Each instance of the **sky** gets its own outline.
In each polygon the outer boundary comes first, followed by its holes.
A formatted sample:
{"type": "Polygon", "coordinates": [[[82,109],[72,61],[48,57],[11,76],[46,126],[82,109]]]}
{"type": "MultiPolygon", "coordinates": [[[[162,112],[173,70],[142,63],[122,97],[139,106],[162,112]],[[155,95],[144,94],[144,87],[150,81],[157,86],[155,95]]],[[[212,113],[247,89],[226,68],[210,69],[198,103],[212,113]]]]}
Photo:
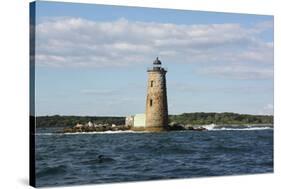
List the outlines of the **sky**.
{"type": "Polygon", "coordinates": [[[180,114],[186,112],[233,112],[247,114],[273,115],[273,95],[274,67],[273,52],[274,48],[273,37],[273,16],[267,15],[234,14],[224,13],[150,8],[70,3],[36,1],[35,76],[35,106],[37,115],[56,115],[123,116],[145,112],[145,106],[147,75],[147,70],[157,56],[168,71],[166,76],[169,114],[180,114]]]}

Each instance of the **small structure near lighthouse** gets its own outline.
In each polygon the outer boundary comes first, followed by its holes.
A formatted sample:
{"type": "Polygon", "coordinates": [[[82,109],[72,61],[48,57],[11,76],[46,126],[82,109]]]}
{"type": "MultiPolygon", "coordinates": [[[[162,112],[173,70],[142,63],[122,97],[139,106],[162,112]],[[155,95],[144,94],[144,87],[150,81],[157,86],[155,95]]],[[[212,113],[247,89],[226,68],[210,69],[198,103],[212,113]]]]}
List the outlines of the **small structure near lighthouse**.
{"type": "Polygon", "coordinates": [[[168,128],[168,110],[167,97],[166,76],[167,70],[166,70],[161,66],[161,62],[157,57],[155,61],[153,63],[153,67],[147,70],[148,74],[147,87],[146,108],[145,117],[145,130],[154,131],[158,131],[167,130],[168,128]]]}

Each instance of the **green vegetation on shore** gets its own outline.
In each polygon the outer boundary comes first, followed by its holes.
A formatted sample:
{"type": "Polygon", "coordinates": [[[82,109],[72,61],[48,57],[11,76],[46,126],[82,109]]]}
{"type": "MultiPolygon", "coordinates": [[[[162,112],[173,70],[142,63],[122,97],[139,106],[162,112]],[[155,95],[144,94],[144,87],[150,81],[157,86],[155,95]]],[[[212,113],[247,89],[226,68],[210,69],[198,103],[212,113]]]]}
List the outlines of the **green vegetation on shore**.
{"type": "Polygon", "coordinates": [[[223,113],[211,113],[197,112],[195,113],[185,113],[178,115],[170,115],[169,118],[169,123],[173,122],[185,125],[200,125],[213,124],[211,123],[218,124],[235,124],[239,125],[248,124],[273,124],[273,116],[269,115],[257,115],[241,114],[225,112],[223,113]]]}
{"type": "Polygon", "coordinates": [[[107,116],[109,117],[101,116],[63,116],[55,115],[53,116],[42,116],[36,117],[36,123],[37,127],[72,127],[78,123],[84,124],[89,122],[89,121],[93,122],[97,124],[109,124],[124,125],[125,123],[125,117],[115,117],[107,116]]]}
{"type": "MultiPolygon", "coordinates": [[[[211,123],[218,124],[260,124],[273,124],[273,116],[267,115],[254,115],[231,113],[210,113],[199,112],[195,113],[185,113],[178,115],[169,115],[169,123],[175,123],[185,125],[198,125],[213,124],[211,123]]],[[[109,117],[101,116],[103,117],[95,116],[63,116],[55,115],[53,116],[42,116],[36,117],[36,123],[37,127],[72,127],[78,123],[84,124],[90,121],[99,124],[108,124],[125,125],[125,117],[117,117],[107,116],[109,117]]]]}

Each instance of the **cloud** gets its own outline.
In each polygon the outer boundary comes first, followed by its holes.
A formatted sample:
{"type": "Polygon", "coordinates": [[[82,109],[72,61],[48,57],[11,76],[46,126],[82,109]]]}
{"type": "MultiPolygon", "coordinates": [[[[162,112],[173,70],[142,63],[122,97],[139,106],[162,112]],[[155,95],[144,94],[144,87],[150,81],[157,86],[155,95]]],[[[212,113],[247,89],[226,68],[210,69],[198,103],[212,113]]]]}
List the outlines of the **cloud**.
{"type": "Polygon", "coordinates": [[[259,33],[266,30],[271,29],[275,28],[274,27],[274,24],[273,19],[269,21],[267,21],[261,22],[257,24],[255,24],[254,29],[257,30],[258,34],[259,33]]]}
{"type": "Polygon", "coordinates": [[[245,95],[251,94],[264,93],[268,93],[269,91],[273,91],[273,86],[265,85],[263,85],[259,83],[255,85],[251,84],[245,84],[237,86],[233,85],[221,85],[217,83],[210,85],[210,83],[202,83],[182,82],[169,82],[169,89],[174,92],[185,93],[199,93],[203,94],[216,93],[222,93],[227,94],[225,93],[234,94],[247,94],[245,95]]]}
{"type": "Polygon", "coordinates": [[[101,67],[116,67],[150,64],[153,59],[158,55],[169,64],[175,63],[184,64],[205,64],[204,68],[211,68],[207,72],[203,70],[201,73],[206,74],[215,74],[228,75],[233,67],[238,64],[245,64],[245,66],[240,65],[234,69],[233,75],[244,76],[248,74],[262,78],[270,75],[273,69],[273,42],[266,42],[259,37],[261,33],[272,28],[272,22],[262,22],[250,27],[244,27],[239,24],[224,24],[190,25],[163,23],[129,21],[123,18],[109,22],[99,22],[78,18],[54,18],[52,19],[47,19],[36,25],[36,62],[38,66],[57,67],[92,67],[96,68],[101,67]],[[262,71],[263,68],[255,65],[267,65],[267,70],[262,71]],[[225,68],[220,70],[222,62],[225,68]]]}
{"type": "Polygon", "coordinates": [[[240,80],[247,79],[273,79],[274,71],[272,66],[260,66],[249,64],[225,64],[227,65],[215,66],[211,66],[205,67],[199,71],[199,73],[207,75],[211,75],[216,77],[223,78],[242,79],[240,80]]]}
{"type": "Polygon", "coordinates": [[[273,115],[274,113],[274,108],[273,104],[269,104],[271,103],[267,104],[266,104],[258,114],[263,115],[273,115]]]}
{"type": "Polygon", "coordinates": [[[117,90],[108,90],[92,89],[85,89],[81,90],[81,92],[82,94],[91,95],[103,96],[106,95],[112,95],[116,93],[117,92],[119,91],[117,90]]]}

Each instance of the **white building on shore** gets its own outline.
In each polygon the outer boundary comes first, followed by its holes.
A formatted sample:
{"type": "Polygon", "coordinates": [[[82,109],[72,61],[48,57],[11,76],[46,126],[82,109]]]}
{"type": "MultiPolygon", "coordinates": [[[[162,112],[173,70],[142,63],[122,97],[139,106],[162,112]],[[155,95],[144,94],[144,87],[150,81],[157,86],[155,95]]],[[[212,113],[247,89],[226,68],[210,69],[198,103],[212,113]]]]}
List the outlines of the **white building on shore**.
{"type": "Polygon", "coordinates": [[[145,124],[146,116],[143,112],[142,114],[139,114],[127,116],[126,117],[125,125],[127,126],[138,127],[145,127],[145,124]]]}

